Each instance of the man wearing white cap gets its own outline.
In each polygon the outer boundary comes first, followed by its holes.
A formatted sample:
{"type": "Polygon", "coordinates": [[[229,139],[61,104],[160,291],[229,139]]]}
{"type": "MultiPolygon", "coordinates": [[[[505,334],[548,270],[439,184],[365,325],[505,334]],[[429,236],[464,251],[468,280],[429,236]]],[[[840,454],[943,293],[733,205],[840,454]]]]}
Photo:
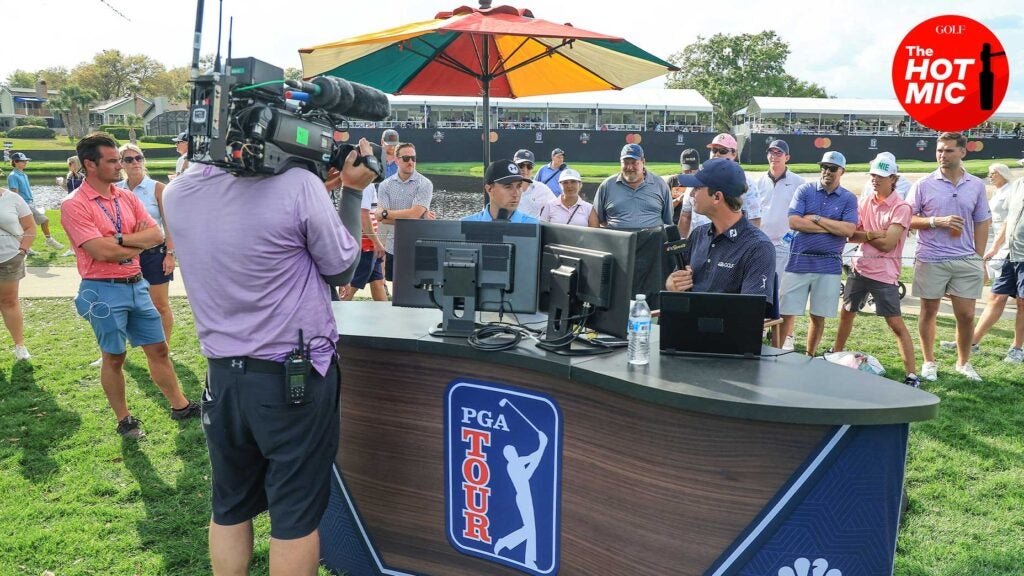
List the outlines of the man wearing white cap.
{"type": "Polygon", "coordinates": [[[904,383],[918,388],[921,382],[916,374],[916,362],[912,338],[901,316],[898,280],[901,269],[901,255],[912,218],[912,208],[897,194],[898,170],[896,163],[890,160],[891,154],[883,153],[871,162],[869,172],[873,190],[871,196],[862,198],[858,205],[858,227],[849,241],[861,245],[858,255],[853,256],[852,268],[843,291],[843,305],[833,352],[842,351],[851,332],[858,311],[869,294],[874,298],[876,314],[883,317],[897,338],[898,348],[907,374],[904,383]]]}
{"type": "Polygon", "coordinates": [[[791,333],[796,315],[803,315],[810,297],[810,321],[806,343],[806,354],[814,356],[824,330],[825,318],[837,316],[837,305],[841,283],[841,255],[847,239],[854,234],[857,226],[857,197],[839,184],[845,170],[846,158],[836,150],[824,153],[821,162],[821,177],[819,182],[807,183],[797,189],[789,209],[790,228],[795,231],[790,258],[785,273],[780,281],[782,292],[780,311],[783,321],[782,335],[786,336],[791,333]]]}
{"type": "MultiPolygon", "coordinates": [[[[906,178],[901,175],[897,174],[898,179],[896,182],[896,192],[900,198],[905,200],[913,184],[906,178]]],[[[889,152],[879,152],[871,163],[878,161],[886,161],[892,164],[896,164],[895,156],[889,152]]],[[[874,192],[874,188],[870,177],[865,183],[863,190],[860,196],[861,200],[867,197],[873,196],[874,192]]]]}
{"type": "Polygon", "coordinates": [[[582,185],[581,176],[575,169],[567,168],[561,172],[559,179],[562,190],[561,196],[552,199],[539,213],[539,221],[544,222],[594,227],[598,226],[597,216],[592,204],[581,199],[579,195],[582,185]]]}
{"type": "Polygon", "coordinates": [[[521,196],[518,208],[519,212],[535,218],[539,217],[541,210],[552,200],[556,199],[555,193],[545,184],[533,178],[532,174],[535,163],[535,156],[530,150],[520,149],[514,155],[513,162],[518,168],[520,175],[524,178],[521,196]]]}

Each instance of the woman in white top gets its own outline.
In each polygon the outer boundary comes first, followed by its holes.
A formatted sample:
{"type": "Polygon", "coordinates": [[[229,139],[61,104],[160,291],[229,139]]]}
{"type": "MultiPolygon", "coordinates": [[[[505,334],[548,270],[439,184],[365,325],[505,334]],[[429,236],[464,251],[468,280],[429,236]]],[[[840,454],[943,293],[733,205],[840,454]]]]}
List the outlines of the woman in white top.
{"type": "MultiPolygon", "coordinates": [[[[989,201],[989,205],[992,215],[992,224],[990,228],[992,236],[990,241],[996,238],[1008,215],[1012,174],[1008,166],[1001,163],[992,163],[988,169],[988,178],[997,189],[989,201]]],[[[999,276],[1002,266],[1009,251],[1009,235],[1001,247],[991,246],[989,251],[994,253],[993,257],[987,261],[987,270],[989,277],[994,279],[999,276]]]]}
{"type": "Polygon", "coordinates": [[[594,227],[598,227],[598,220],[592,204],[581,199],[579,195],[582,185],[581,177],[578,171],[567,167],[560,173],[559,180],[562,190],[561,196],[554,198],[541,208],[538,219],[542,222],[594,227]]]}
{"type": "Polygon", "coordinates": [[[29,360],[31,357],[24,343],[23,318],[18,292],[21,279],[25,277],[25,259],[36,233],[35,223],[31,209],[21,196],[5,188],[0,187],[0,312],[15,345],[14,354],[17,360],[29,360]]]}

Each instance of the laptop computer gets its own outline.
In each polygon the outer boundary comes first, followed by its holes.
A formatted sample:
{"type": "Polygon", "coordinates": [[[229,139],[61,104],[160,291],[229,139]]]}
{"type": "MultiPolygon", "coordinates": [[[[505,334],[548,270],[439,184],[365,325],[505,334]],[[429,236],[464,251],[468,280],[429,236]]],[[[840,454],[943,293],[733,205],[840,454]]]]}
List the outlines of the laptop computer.
{"type": "Polygon", "coordinates": [[[661,295],[660,330],[660,350],[662,354],[749,358],[759,358],[761,354],[765,312],[765,297],[761,295],[662,291],[661,295]]]}

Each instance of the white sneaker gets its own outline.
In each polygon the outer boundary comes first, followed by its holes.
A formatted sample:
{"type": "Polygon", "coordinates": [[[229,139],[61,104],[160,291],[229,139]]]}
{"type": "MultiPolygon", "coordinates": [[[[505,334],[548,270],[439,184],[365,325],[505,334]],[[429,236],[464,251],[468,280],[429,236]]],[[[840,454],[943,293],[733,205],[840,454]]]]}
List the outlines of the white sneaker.
{"type": "Polygon", "coordinates": [[[782,346],[782,349],[791,351],[794,350],[794,338],[792,334],[786,337],[782,346]]]}
{"type": "Polygon", "coordinates": [[[17,361],[27,360],[31,359],[31,355],[27,349],[24,345],[17,345],[14,349],[14,354],[17,361]]]}
{"type": "Polygon", "coordinates": [[[60,255],[62,257],[75,256],[75,252],[71,249],[68,249],[60,255]]]}
{"type": "Polygon", "coordinates": [[[1024,362],[1024,351],[1020,348],[1011,347],[1008,351],[1007,355],[1004,359],[1004,362],[1009,363],[1020,363],[1024,362]]]}
{"type": "Polygon", "coordinates": [[[50,247],[56,249],[60,249],[64,248],[64,245],[60,243],[51,237],[46,237],[45,244],[50,247]]]}
{"type": "Polygon", "coordinates": [[[93,362],[89,363],[91,367],[101,367],[102,365],[102,355],[101,357],[93,362]]]}
{"type": "Polygon", "coordinates": [[[962,365],[956,365],[956,371],[962,375],[969,380],[981,382],[982,379],[969,362],[962,365]]]}
{"type": "MultiPolygon", "coordinates": [[[[957,343],[954,341],[940,341],[939,345],[941,349],[956,350],[957,348],[957,343]]],[[[980,353],[980,344],[971,344],[971,353],[974,354],[980,353]]]]}
{"type": "Polygon", "coordinates": [[[931,381],[937,381],[937,376],[938,368],[936,362],[924,362],[922,366],[920,377],[926,380],[931,381]]]}
{"type": "Polygon", "coordinates": [[[34,251],[34,250],[30,248],[26,250],[26,256],[37,256],[38,254],[38,252],[34,251]]]}

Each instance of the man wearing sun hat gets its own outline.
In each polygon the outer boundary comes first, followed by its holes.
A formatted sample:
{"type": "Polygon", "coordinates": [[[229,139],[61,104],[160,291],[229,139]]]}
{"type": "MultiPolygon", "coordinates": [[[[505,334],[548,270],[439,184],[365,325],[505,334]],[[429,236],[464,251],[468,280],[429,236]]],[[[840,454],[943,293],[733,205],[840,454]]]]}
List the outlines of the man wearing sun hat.
{"type": "Polygon", "coordinates": [[[819,181],[802,185],[795,192],[789,210],[789,224],[795,235],[791,247],[790,259],[780,282],[782,293],[780,310],[783,320],[782,336],[790,335],[796,315],[803,315],[810,298],[810,320],[806,344],[806,354],[814,356],[824,330],[825,318],[835,317],[841,283],[841,255],[847,240],[855,232],[857,225],[857,197],[839,184],[847,162],[844,155],[836,151],[827,151],[819,163],[821,169],[819,181]]]}
{"type": "Polygon", "coordinates": [[[750,223],[742,211],[742,197],[746,190],[746,177],[741,167],[730,159],[718,158],[706,161],[699,172],[679,176],[679,183],[693,188],[693,202],[695,211],[709,218],[710,222],[697,227],[689,234],[688,263],[684,269],[674,271],[665,282],[665,288],[670,291],[691,291],[764,295],[769,309],[777,296],[774,291],[775,253],[770,241],[764,233],[750,223]]]}
{"type": "Polygon", "coordinates": [[[463,217],[461,221],[489,221],[502,220],[514,223],[538,223],[537,219],[518,210],[524,183],[531,183],[532,179],[522,176],[516,164],[506,158],[492,162],[486,169],[484,181],[484,189],[488,198],[487,205],[479,212],[463,217]]]}
{"type": "Polygon", "coordinates": [[[840,314],[840,320],[833,352],[841,352],[851,332],[857,314],[868,295],[874,298],[876,315],[883,317],[897,338],[898,348],[907,375],[904,383],[916,387],[920,387],[920,380],[916,374],[915,352],[911,336],[901,316],[900,297],[897,285],[902,265],[900,256],[912,221],[912,207],[898,195],[898,167],[891,153],[881,153],[870,164],[869,172],[873,190],[870,196],[861,198],[858,205],[858,228],[848,241],[862,245],[852,260],[851,270],[842,294],[843,305],[840,314]]]}

